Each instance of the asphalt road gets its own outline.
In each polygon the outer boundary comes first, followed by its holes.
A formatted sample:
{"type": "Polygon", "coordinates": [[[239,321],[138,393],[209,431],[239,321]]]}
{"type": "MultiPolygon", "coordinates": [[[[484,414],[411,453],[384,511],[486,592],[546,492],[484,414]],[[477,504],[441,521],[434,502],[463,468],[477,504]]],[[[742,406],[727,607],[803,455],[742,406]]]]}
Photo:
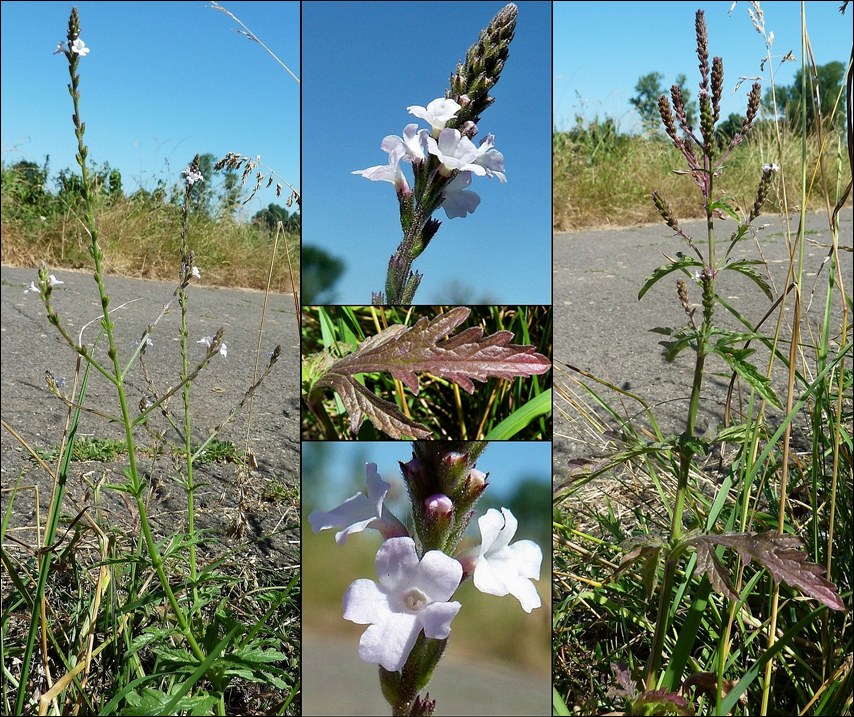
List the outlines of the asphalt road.
{"type": "MultiPolygon", "coordinates": [[[[672,364],[665,363],[658,343],[663,337],[649,330],[655,327],[681,327],[688,322],[676,296],[675,275],[666,276],[639,301],[637,297],[646,277],[678,251],[689,253],[686,243],[662,223],[618,230],[587,231],[555,234],[554,241],[554,320],[556,385],[569,377],[559,369],[566,362],[636,393],[652,405],[665,432],[682,432],[693,369],[694,353],[685,350],[672,364]]],[[[810,326],[820,322],[824,306],[830,233],[826,214],[808,214],[805,226],[804,268],[805,285],[814,295],[803,296],[803,315],[810,326]]],[[[759,217],[757,238],[741,241],[732,254],[737,258],[765,258],[766,270],[777,298],[785,286],[789,263],[784,216],[759,217]]],[[[726,300],[753,321],[758,321],[772,304],[754,283],[731,270],[720,275],[715,288],[726,300]]],[[[571,413],[569,405],[558,397],[556,401],[554,466],[557,478],[571,457],[586,454],[588,444],[577,423],[566,419],[561,410],[571,413]]],[[[700,427],[714,427],[720,419],[728,378],[709,374],[702,396],[700,427]]],[[[840,244],[852,246],[852,212],[850,206],[841,213],[840,244]]],[[[685,222],[681,224],[703,249],[705,222],[685,222]]],[[[843,252],[842,270],[849,295],[852,287],[851,252],[843,252]]],[[[715,235],[727,239],[733,231],[733,221],[717,222],[715,235]]],[[[741,327],[719,307],[716,316],[723,326],[741,327]]],[[[723,372],[725,365],[714,356],[709,370],[723,372]]],[[[837,293],[833,302],[833,315],[839,317],[842,305],[837,293]]],[[[700,304],[699,287],[691,285],[691,302],[700,304]]],[[[639,406],[627,401],[626,414],[632,414],[639,406]]],[[[789,323],[793,304],[790,296],[785,314],[789,323]]],[[[779,371],[773,379],[778,388],[785,374],[779,371]]],[[[791,218],[791,233],[797,231],[797,214],[791,218]]],[[[766,331],[773,334],[773,325],[767,325],[766,331]]],[[[756,358],[757,365],[764,366],[762,358],[756,358]]]]}
{"type": "MultiPolygon", "coordinates": [[[[276,344],[281,345],[282,356],[254,398],[249,437],[259,468],[251,474],[248,492],[256,507],[247,514],[246,539],[264,538],[254,546],[259,558],[277,566],[298,561],[298,513],[288,509],[287,501],[271,502],[266,496],[274,485],[296,489],[299,481],[299,340],[292,296],[273,294],[269,298],[261,352],[261,368],[276,344]]],[[[2,266],[0,299],[2,367],[2,419],[38,451],[56,447],[61,439],[67,412],[65,405],[45,385],[45,371],[67,382],[70,391],[77,357],[46,319],[40,296],[24,291],[37,276],[36,270],[2,266]]],[[[263,301],[263,292],[191,286],[189,292],[190,366],[200,360],[206,348],[195,342],[224,328],[227,358],[216,356],[193,384],[191,405],[195,440],[201,442],[239,400],[251,383],[263,301]]],[[[107,276],[119,355],[126,363],[148,324],[154,321],[174,292],[174,285],[162,282],[107,276]]],[[[64,283],[53,290],[53,302],[70,334],[76,337],[86,324],[95,320],[84,332],[84,342],[91,344],[99,331],[100,301],[91,273],[57,270],[54,275],[64,283]]],[[[197,476],[208,484],[200,491],[197,524],[221,535],[235,517],[235,463],[202,465],[197,476]]],[[[186,515],[185,494],[175,480],[179,470],[168,460],[149,461],[143,454],[141,466],[153,488],[150,513],[163,532],[172,532],[186,515]]],[[[146,352],[146,363],[160,393],[177,382],[180,371],[179,310],[175,303],[153,331],[153,346],[146,352]]],[[[49,501],[50,480],[5,428],[0,434],[2,457],[2,486],[38,484],[43,515],[49,501]]],[[[121,457],[114,463],[74,462],[68,484],[70,496],[82,504],[91,504],[91,485],[119,479],[127,458],[121,457]]],[[[115,390],[101,375],[93,373],[84,405],[112,416],[118,411],[115,390]]],[[[78,435],[102,438],[124,438],[120,425],[88,412],[82,417],[78,435]]],[[[128,402],[134,416],[141,398],[149,393],[138,364],[128,373],[128,402]]],[[[246,445],[246,412],[244,408],[219,436],[242,448],[246,445]]],[[[33,525],[32,491],[22,491],[16,500],[13,524],[33,525]]],[[[102,490],[108,517],[120,524],[132,519],[122,501],[102,490]]],[[[148,424],[174,438],[164,419],[157,415],[148,424]]],[[[172,399],[171,410],[181,416],[181,402],[179,394],[172,399]]],[[[151,437],[141,432],[143,443],[150,443],[151,437]]],[[[96,354],[106,361],[104,350],[96,354]]]]}

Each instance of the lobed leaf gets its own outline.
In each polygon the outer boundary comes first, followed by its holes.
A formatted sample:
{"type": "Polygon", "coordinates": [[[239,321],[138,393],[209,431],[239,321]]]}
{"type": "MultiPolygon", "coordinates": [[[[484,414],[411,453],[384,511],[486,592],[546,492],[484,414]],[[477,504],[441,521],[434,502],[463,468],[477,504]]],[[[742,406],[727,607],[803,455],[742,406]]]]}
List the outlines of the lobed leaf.
{"type": "Polygon", "coordinates": [[[759,371],[757,367],[747,361],[747,357],[754,353],[754,349],[733,347],[724,339],[714,344],[712,348],[713,352],[722,358],[730,367],[734,371],[766,400],[778,409],[782,409],[781,401],[771,385],[770,379],[759,371]]]}
{"type": "Polygon", "coordinates": [[[698,556],[697,567],[699,574],[706,573],[714,588],[734,600],[738,599],[726,568],[715,553],[714,545],[722,545],[736,550],[745,564],[755,561],[767,568],[776,582],[783,581],[834,610],[844,611],[845,607],[832,584],[823,577],[824,568],[807,560],[807,555],[800,549],[803,543],[799,537],[788,535],[780,535],[773,531],[762,533],[731,533],[702,535],[685,541],[695,548],[698,556]]]}
{"type": "Polygon", "coordinates": [[[752,265],[764,265],[766,262],[759,260],[739,260],[727,263],[723,267],[724,270],[731,270],[740,273],[753,281],[763,292],[769,300],[773,301],[773,293],[770,285],[767,279],[754,269],[752,265]]]}
{"type": "Polygon", "coordinates": [[[407,386],[416,396],[419,392],[418,373],[428,373],[454,382],[469,393],[474,393],[474,380],[483,382],[492,377],[507,379],[544,373],[551,368],[551,360],[535,351],[535,347],[512,344],[513,332],[501,331],[484,337],[482,327],[471,327],[454,336],[449,336],[469,315],[470,309],[459,307],[431,319],[421,317],[413,327],[394,325],[363,341],[354,352],[335,361],[314,385],[334,388],[350,416],[350,428],[355,434],[367,417],[381,430],[394,438],[408,437],[429,438],[432,432],[406,416],[393,404],[371,393],[354,378],[358,373],[387,372],[407,386]]]}
{"type": "Polygon", "coordinates": [[[350,428],[352,433],[356,434],[367,417],[377,428],[396,439],[408,436],[422,439],[431,437],[432,432],[422,425],[411,419],[401,412],[394,403],[389,402],[374,394],[350,376],[340,374],[330,371],[315,384],[319,387],[327,386],[337,392],[350,418],[350,428]]]}

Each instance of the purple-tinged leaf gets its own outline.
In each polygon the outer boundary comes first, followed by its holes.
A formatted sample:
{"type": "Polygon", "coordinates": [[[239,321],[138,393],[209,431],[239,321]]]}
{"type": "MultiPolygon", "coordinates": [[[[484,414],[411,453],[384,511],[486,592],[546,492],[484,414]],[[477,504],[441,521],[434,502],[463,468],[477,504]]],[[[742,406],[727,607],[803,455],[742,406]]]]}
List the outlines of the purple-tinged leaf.
{"type": "Polygon", "coordinates": [[[745,564],[755,561],[767,568],[776,582],[783,581],[832,609],[842,611],[846,609],[832,584],[823,577],[824,568],[807,560],[807,555],[800,549],[804,543],[797,536],[781,535],[772,530],[765,533],[728,533],[716,535],[701,535],[686,542],[695,547],[698,554],[697,571],[707,573],[712,586],[732,599],[737,599],[727,570],[715,554],[714,545],[722,545],[736,550],[745,564]]]}
{"type": "Polygon", "coordinates": [[[328,372],[315,385],[330,387],[337,392],[350,418],[350,429],[355,435],[367,417],[377,428],[393,438],[411,437],[421,439],[430,438],[433,432],[409,418],[398,409],[396,405],[377,396],[351,377],[328,372]]]}
{"type": "MultiPolygon", "coordinates": [[[[712,672],[698,672],[690,675],[682,684],[680,690],[683,694],[687,694],[691,687],[695,688],[697,697],[702,695],[713,701],[716,699],[718,686],[718,675],[712,672]]],[[[721,678],[720,683],[721,695],[723,699],[736,687],[738,680],[733,681],[725,678],[721,678]]],[[[742,707],[746,708],[748,703],[747,694],[743,693],[739,698],[739,702],[742,707]]]]}
{"type": "Polygon", "coordinates": [[[390,373],[393,377],[401,381],[417,396],[419,389],[417,373],[424,372],[453,381],[469,393],[474,391],[473,380],[485,381],[490,377],[510,379],[544,373],[551,368],[551,360],[535,351],[534,346],[520,346],[511,343],[513,333],[504,330],[483,338],[483,328],[471,327],[452,337],[447,336],[468,317],[470,310],[462,306],[431,319],[422,316],[413,327],[392,326],[362,343],[355,352],[337,361],[330,369],[339,375],[350,375],[380,371],[390,373]]]}
{"type": "Polygon", "coordinates": [[[417,374],[423,372],[452,381],[468,392],[474,393],[474,380],[483,382],[492,377],[507,379],[544,373],[551,368],[551,361],[531,347],[512,344],[513,332],[503,331],[484,337],[482,327],[471,327],[454,336],[448,335],[466,320],[470,312],[469,308],[459,307],[431,319],[421,317],[413,327],[394,325],[361,343],[356,351],[335,361],[314,387],[331,387],[338,393],[350,417],[350,427],[355,433],[366,418],[395,439],[407,436],[426,438],[432,434],[429,430],[402,414],[396,406],[366,390],[354,377],[359,373],[386,372],[403,383],[417,396],[419,389],[417,374]]]}
{"type": "Polygon", "coordinates": [[[664,689],[655,690],[642,692],[632,704],[631,714],[654,715],[694,715],[694,710],[691,704],[681,695],[675,692],[669,692],[664,689]]]}
{"type": "Polygon", "coordinates": [[[619,662],[610,664],[617,684],[613,686],[609,689],[609,695],[613,697],[623,697],[631,700],[636,697],[637,691],[629,667],[625,663],[619,662]]]}
{"type": "Polygon", "coordinates": [[[661,554],[665,546],[664,540],[652,535],[628,538],[621,546],[625,552],[619,565],[609,578],[608,582],[614,581],[636,563],[640,563],[642,575],[647,597],[651,597],[654,591],[661,554]]]}

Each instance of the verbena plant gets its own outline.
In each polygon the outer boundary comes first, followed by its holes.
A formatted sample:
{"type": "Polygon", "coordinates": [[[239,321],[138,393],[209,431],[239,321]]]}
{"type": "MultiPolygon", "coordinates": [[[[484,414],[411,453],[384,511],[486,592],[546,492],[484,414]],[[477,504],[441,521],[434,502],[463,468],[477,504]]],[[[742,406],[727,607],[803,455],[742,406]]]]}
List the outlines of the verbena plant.
{"type": "MultiPolygon", "coordinates": [[[[299,571],[259,580],[259,573],[247,571],[221,541],[227,525],[218,536],[210,536],[196,527],[198,490],[202,487],[195,470],[220,444],[216,437],[251,398],[281,356],[277,346],[241,399],[198,445],[192,409],[192,384],[209,363],[227,358],[224,330],[198,340],[190,335],[189,320],[193,282],[200,274],[191,245],[188,214],[194,191],[202,180],[197,157],[185,168],[181,220],[179,282],[170,300],[127,354],[106,285],[102,247],[81,110],[80,63],[90,52],[82,38],[76,7],[70,14],[67,37],[56,49],[68,62],[83,209],[82,223],[89,238],[89,252],[102,313],[94,342],[84,341],[86,327],[75,337],[60,317],[54,288],[60,284],[43,263],[28,292],[39,294],[50,322],[79,359],[73,390],[66,396],[59,382],[48,376],[49,389],[68,405],[68,421],[54,470],[21,438],[21,443],[54,481],[44,532],[27,559],[20,559],[6,546],[16,492],[11,491],[2,523],[4,585],[2,623],[2,711],[7,714],[42,713],[222,714],[239,710],[240,697],[260,695],[257,685],[263,685],[269,710],[294,714],[299,692],[298,655],[294,644],[298,636],[299,571]],[[80,418],[83,413],[105,416],[121,428],[123,472],[93,487],[90,504],[77,511],[67,490],[70,462],[74,456],[80,418]],[[158,471],[144,456],[162,454],[170,445],[180,458],[171,465],[186,496],[186,522],[167,534],[158,531],[149,510],[153,484],[145,470],[158,471]],[[145,369],[145,355],[154,350],[160,319],[178,305],[181,369],[171,386],[163,386],[145,369]],[[102,375],[114,391],[114,409],[89,408],[87,387],[92,371],[102,375]],[[124,520],[102,514],[102,491],[122,497],[129,513],[124,520]],[[131,370],[139,362],[146,391],[138,406],[131,403],[131,370]],[[59,526],[71,507],[76,516],[63,533],[59,526]],[[204,345],[202,360],[191,362],[196,342],[204,345]],[[209,549],[217,557],[203,559],[209,549]]],[[[239,481],[249,480],[251,464],[246,453],[239,481]]]]}
{"type": "MultiPolygon", "coordinates": [[[[366,489],[328,511],[316,510],[307,517],[314,532],[335,528],[336,551],[347,551],[351,556],[355,548],[345,542],[365,539],[357,533],[375,529],[383,538],[375,559],[378,582],[362,577],[352,582],[343,595],[343,619],[367,626],[357,646],[353,644],[353,658],[377,665],[380,687],[393,715],[432,715],[443,697],[425,691],[455,626],[472,619],[472,605],[459,588],[469,578],[477,590],[489,596],[513,596],[526,614],[513,628],[498,618],[492,632],[507,632],[520,641],[526,628],[533,630],[534,611],[543,605],[534,581],[539,581],[543,557],[541,547],[531,540],[514,540],[520,523],[508,507],[478,511],[478,503],[489,487],[489,474],[475,468],[479,458],[488,448],[488,443],[457,441],[417,441],[412,444],[411,460],[399,464],[408,495],[408,515],[395,516],[385,502],[392,486],[379,475],[375,463],[365,465],[366,489]],[[469,548],[462,537],[476,516],[480,535],[479,544],[469,548]]],[[[345,574],[359,575],[352,563],[344,568],[345,574]]],[[[488,609],[493,600],[485,600],[479,609],[488,609]]],[[[340,689],[334,682],[327,687],[331,692],[340,689]]],[[[464,692],[469,686],[460,683],[458,689],[464,692]]]]}
{"type": "MultiPolygon", "coordinates": [[[[831,236],[820,325],[812,333],[805,321],[803,212],[808,200],[807,162],[801,168],[801,230],[791,241],[789,279],[783,296],[774,297],[757,260],[731,260],[730,252],[749,235],[778,167],[756,167],[759,186],[748,214],[740,217],[716,190],[720,174],[752,124],[760,101],[758,84],[751,91],[742,131],[723,146],[714,137],[723,82],[723,60],[710,57],[703,13],[698,11],[695,24],[700,72],[700,128],[688,127],[678,86],[658,101],[664,128],[702,196],[707,230],[702,241],[686,234],[662,193],[651,195],[658,213],[683,243],[683,252],[648,277],[638,299],[656,282],[676,272],[676,297],[686,313],[686,326],[660,329],[666,360],[686,350],[694,353],[693,381],[683,433],[664,436],[652,408],[641,397],[579,371],[559,389],[578,432],[600,437],[600,458],[575,460],[572,470],[557,483],[555,497],[555,712],[568,714],[566,697],[590,712],[604,703],[619,703],[631,714],[850,713],[852,473],[850,291],[842,282],[836,213],[846,196],[826,198],[831,236]],[[740,385],[747,399],[737,405],[730,390],[723,423],[712,437],[697,432],[696,418],[712,354],[729,366],[732,386],[740,385]],[[733,270],[751,279],[780,317],[791,302],[791,327],[781,320],[767,335],[721,296],[717,288],[733,270]],[[636,506],[630,515],[617,515],[607,500],[606,509],[580,510],[580,495],[613,474],[624,493],[636,485],[653,507],[636,506]],[[721,212],[736,220],[736,229],[721,240],[715,222],[721,212]],[[744,328],[740,331],[724,330],[717,319],[720,311],[730,313],[744,328]],[[806,429],[806,451],[796,458],[794,428],[806,429]],[[786,392],[775,392],[771,379],[779,364],[786,392]],[[644,429],[623,402],[634,404],[651,429],[644,429]],[[768,348],[767,365],[757,365],[756,344],[768,348]],[[841,310],[841,323],[833,325],[833,306],[841,310]],[[692,287],[699,295],[699,305],[692,303],[692,287]],[[766,417],[776,407],[782,418],[766,417]]],[[[754,23],[771,44],[757,3],[751,9],[754,23]]],[[[809,143],[804,122],[802,145],[809,143]]]]}
{"type": "Polygon", "coordinates": [[[376,437],[378,430],[392,437],[441,438],[548,438],[551,434],[551,392],[546,374],[551,369],[551,311],[549,307],[497,307],[414,309],[359,307],[307,307],[302,329],[303,365],[304,438],[360,436],[363,440],[376,437]]]}
{"type": "Polygon", "coordinates": [[[489,134],[476,146],[472,141],[479,131],[480,116],[494,100],[488,93],[499,81],[515,31],[518,10],[515,4],[507,4],[492,20],[450,78],[450,86],[443,97],[436,98],[424,106],[412,105],[407,108],[410,113],[430,125],[430,129],[419,129],[417,123],[408,124],[400,137],[393,135],[384,137],[381,147],[388,155],[388,163],[352,172],[373,181],[386,181],[393,184],[399,205],[402,240],[389,261],[385,289],[373,294],[372,303],[376,305],[411,305],[422,275],[411,267],[434,238],[442,223],[432,217],[441,207],[449,219],[465,217],[474,212],[481,198],[468,188],[474,176],[494,177],[505,183],[504,156],[495,148],[493,135],[489,134]],[[414,186],[409,185],[400,163],[410,163],[414,176],[414,186]]]}

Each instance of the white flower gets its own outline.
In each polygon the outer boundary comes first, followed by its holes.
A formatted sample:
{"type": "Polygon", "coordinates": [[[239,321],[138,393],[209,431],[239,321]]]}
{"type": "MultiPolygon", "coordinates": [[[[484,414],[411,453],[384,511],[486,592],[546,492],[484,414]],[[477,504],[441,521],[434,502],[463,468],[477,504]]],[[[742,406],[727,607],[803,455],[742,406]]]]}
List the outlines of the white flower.
{"type": "Polygon", "coordinates": [[[393,151],[402,148],[404,152],[400,158],[405,161],[419,161],[423,159],[425,155],[426,139],[428,132],[423,129],[419,130],[417,123],[411,123],[404,128],[402,138],[395,135],[386,136],[381,143],[381,148],[389,154],[393,151]]]}
{"type": "Polygon", "coordinates": [[[385,538],[404,536],[408,535],[405,526],[382,505],[391,485],[385,482],[378,473],[376,463],[366,463],[366,473],[367,495],[360,492],[347,499],[343,504],[328,512],[314,511],[309,516],[309,520],[315,533],[332,528],[344,528],[335,535],[335,541],[342,545],[350,534],[360,532],[368,528],[379,530],[385,538]]]}
{"type": "Polygon", "coordinates": [[[453,170],[469,171],[480,176],[486,175],[487,171],[485,167],[474,162],[478,157],[478,150],[468,137],[461,134],[459,130],[453,129],[441,129],[437,140],[431,136],[427,138],[428,151],[439,159],[442,164],[442,173],[448,177],[453,170]]]}
{"type": "Polygon", "coordinates": [[[479,205],[481,200],[478,194],[467,189],[471,182],[471,172],[461,172],[445,187],[442,207],[449,219],[459,217],[464,217],[474,212],[479,205]]]}
{"type": "Polygon", "coordinates": [[[506,183],[506,178],[504,171],[504,158],[502,153],[494,148],[494,135],[489,134],[481,142],[477,150],[477,156],[473,163],[483,166],[486,170],[486,175],[489,177],[496,176],[501,183],[506,183]]]}
{"type": "Polygon", "coordinates": [[[80,38],[76,38],[71,44],[71,51],[83,57],[89,54],[90,48],[86,47],[84,42],[80,38]]]}
{"type": "Polygon", "coordinates": [[[63,41],[59,41],[56,48],[53,52],[52,54],[56,55],[57,54],[61,54],[65,52],[65,44],[63,41]]]}
{"type": "Polygon", "coordinates": [[[214,340],[214,336],[206,336],[196,342],[202,344],[204,344],[209,349],[212,345],[214,340]]]}
{"type": "Polygon", "coordinates": [[[193,266],[191,270],[191,277],[193,278],[200,279],[201,276],[200,271],[197,266],[193,266]]]}
{"type": "Polygon", "coordinates": [[[426,121],[431,125],[433,135],[436,136],[445,126],[448,120],[452,119],[462,107],[457,102],[451,99],[437,98],[429,103],[426,108],[419,106],[411,106],[407,107],[407,111],[417,117],[426,121]]]}
{"type": "Polygon", "coordinates": [[[462,575],[460,562],[437,550],[427,552],[419,562],[413,538],[399,537],[386,540],[377,552],[376,565],[379,583],[366,579],[358,579],[350,585],[344,597],[344,619],[369,626],[360,638],[359,653],[362,660],[383,666],[386,670],[397,671],[403,668],[421,630],[427,638],[446,639],[451,632],[450,624],[462,605],[458,602],[449,600],[459,585],[462,575]]]}
{"type": "Polygon", "coordinates": [[[380,165],[371,167],[364,170],[356,170],[351,173],[360,175],[372,181],[388,181],[394,184],[396,190],[399,194],[411,192],[410,187],[400,167],[402,161],[412,162],[424,160],[427,130],[418,130],[417,124],[413,123],[405,126],[402,138],[395,135],[386,136],[381,143],[381,147],[388,155],[388,165],[380,165]]]}
{"type": "Polygon", "coordinates": [[[25,289],[24,293],[41,293],[41,289],[36,285],[34,281],[31,281],[31,286],[26,289],[25,289]]]}
{"type": "Polygon", "coordinates": [[[48,286],[52,288],[53,287],[59,285],[64,284],[64,282],[60,280],[58,280],[54,274],[50,274],[49,277],[48,286]]]}
{"type": "Polygon", "coordinates": [[[410,192],[408,183],[400,167],[400,162],[406,150],[401,146],[389,152],[388,165],[378,165],[362,170],[356,170],[351,173],[359,175],[372,181],[387,181],[392,183],[398,193],[410,192]]]}
{"type": "Polygon", "coordinates": [[[482,540],[473,575],[473,581],[476,588],[482,592],[499,596],[510,594],[518,599],[523,609],[528,612],[541,606],[541,599],[532,581],[539,579],[542,556],[541,548],[532,541],[524,540],[509,545],[518,528],[518,522],[508,509],[502,507],[501,512],[491,508],[478,521],[482,540]]]}
{"type": "Polygon", "coordinates": [[[187,186],[193,186],[197,182],[204,182],[204,178],[199,171],[192,170],[190,166],[187,166],[182,173],[184,176],[184,180],[187,186]]]}
{"type": "Polygon", "coordinates": [[[221,343],[219,350],[219,354],[224,358],[227,358],[227,347],[225,343],[221,343]]]}
{"type": "Polygon", "coordinates": [[[775,163],[767,163],[762,165],[762,169],[764,173],[776,172],[779,171],[779,166],[775,163]]]}

